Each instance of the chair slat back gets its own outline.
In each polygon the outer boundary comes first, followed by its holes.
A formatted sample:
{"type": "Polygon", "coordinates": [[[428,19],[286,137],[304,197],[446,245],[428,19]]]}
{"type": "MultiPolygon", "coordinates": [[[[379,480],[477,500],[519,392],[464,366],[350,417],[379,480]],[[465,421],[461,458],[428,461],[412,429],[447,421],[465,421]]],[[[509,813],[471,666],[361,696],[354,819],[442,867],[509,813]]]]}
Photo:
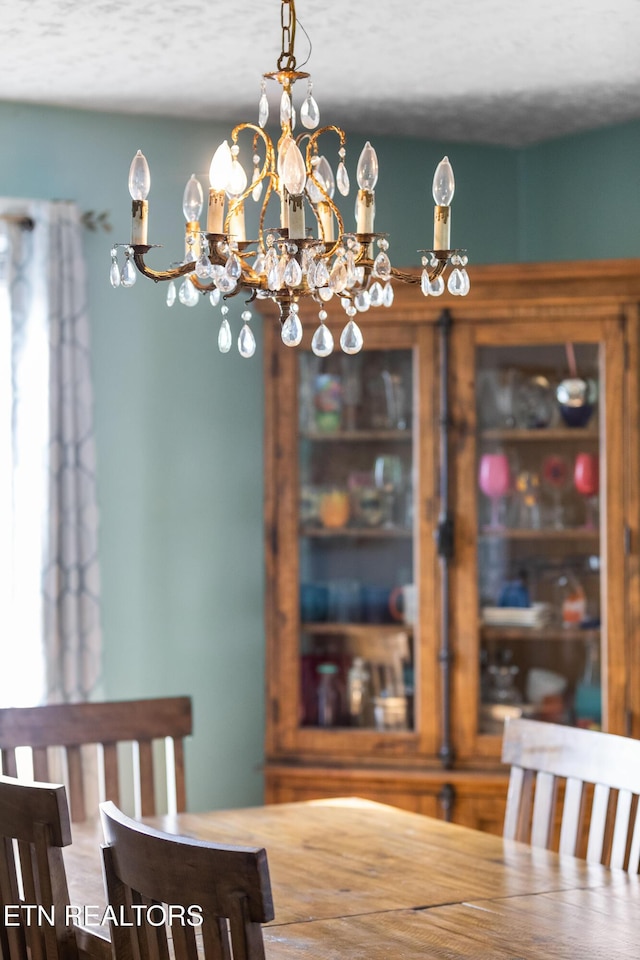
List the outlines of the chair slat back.
{"type": "Polygon", "coordinates": [[[640,861],[640,741],[600,732],[523,719],[508,719],[505,724],[502,758],[511,768],[503,833],[506,838],[518,840],[550,849],[554,842],[556,819],[560,816],[559,852],[579,856],[586,832],[586,860],[638,873],[640,861]]]}
{"type": "Polygon", "coordinates": [[[49,784],[25,784],[12,778],[0,776],[0,911],[11,920],[0,929],[0,950],[3,960],[70,960],[78,956],[74,928],[67,920],[66,913],[69,897],[61,848],[71,843],[71,830],[64,786],[49,784]],[[30,906],[30,912],[23,910],[23,906],[30,906]]]}
{"type": "Polygon", "coordinates": [[[261,925],[274,917],[266,850],[259,848],[220,845],[162,833],[127,817],[111,801],[100,805],[106,844],[103,848],[104,871],[109,903],[114,907],[119,920],[121,908],[132,925],[110,924],[115,960],[131,960],[139,954],[141,960],[168,960],[168,928],[157,921],[173,912],[170,935],[176,960],[198,960],[198,944],[207,960],[265,960],[261,925]],[[132,904],[140,905],[137,918],[132,904]],[[200,908],[201,913],[191,911],[194,905],[200,908]]]}
{"type": "Polygon", "coordinates": [[[103,797],[123,805],[122,786],[132,780],[139,786],[140,816],[161,813],[155,787],[157,781],[153,747],[155,741],[164,741],[166,773],[170,775],[166,785],[171,809],[182,812],[186,809],[183,741],[192,731],[191,699],[185,696],[131,701],[116,701],[97,703],[60,704],[29,708],[0,708],[0,755],[3,774],[17,777],[16,748],[31,748],[35,780],[62,779],[67,787],[72,822],[82,821],[95,812],[86,808],[85,789],[87,767],[90,761],[99,783],[104,784],[103,797]],[[133,743],[133,770],[128,778],[121,769],[117,747],[119,743],[133,743]],[[61,748],[65,756],[64,768],[51,777],[50,748],[61,748]]]}

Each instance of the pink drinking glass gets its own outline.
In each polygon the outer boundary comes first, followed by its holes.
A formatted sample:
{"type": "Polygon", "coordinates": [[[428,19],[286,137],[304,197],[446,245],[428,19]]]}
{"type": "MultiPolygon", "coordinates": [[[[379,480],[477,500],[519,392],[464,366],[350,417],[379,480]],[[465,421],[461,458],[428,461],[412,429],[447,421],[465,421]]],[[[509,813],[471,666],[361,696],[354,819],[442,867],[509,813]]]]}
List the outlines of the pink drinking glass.
{"type": "Polygon", "coordinates": [[[479,467],[479,486],[481,490],[491,501],[491,516],[489,529],[502,529],[498,516],[499,500],[508,493],[511,487],[511,473],[507,455],[503,453],[482,454],[479,467]]]}
{"type": "Polygon", "coordinates": [[[574,484],[577,492],[585,497],[586,513],[585,529],[593,529],[595,525],[593,513],[594,504],[593,500],[599,492],[599,457],[597,453],[589,453],[583,452],[577,454],[574,469],[574,484]]]}

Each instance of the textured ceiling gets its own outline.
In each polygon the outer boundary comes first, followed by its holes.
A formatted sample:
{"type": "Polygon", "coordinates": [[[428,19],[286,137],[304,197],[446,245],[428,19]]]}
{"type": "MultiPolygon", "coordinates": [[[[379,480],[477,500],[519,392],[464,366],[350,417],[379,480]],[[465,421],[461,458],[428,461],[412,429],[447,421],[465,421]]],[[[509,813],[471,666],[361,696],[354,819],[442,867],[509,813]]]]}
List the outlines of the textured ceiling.
{"type": "MultiPolygon", "coordinates": [[[[296,0],[299,23],[296,50],[299,63],[308,55],[308,42],[299,24],[303,24],[313,41],[310,68],[323,122],[341,122],[346,128],[515,146],[640,117],[640,0],[614,0],[604,5],[596,0],[541,0],[529,4],[516,0],[471,0],[455,3],[389,0],[296,0]]],[[[260,73],[274,69],[280,49],[279,0],[0,0],[0,99],[130,113],[147,113],[235,122],[256,117],[260,73]]],[[[277,103],[276,84],[270,84],[272,109],[277,103]]]]}

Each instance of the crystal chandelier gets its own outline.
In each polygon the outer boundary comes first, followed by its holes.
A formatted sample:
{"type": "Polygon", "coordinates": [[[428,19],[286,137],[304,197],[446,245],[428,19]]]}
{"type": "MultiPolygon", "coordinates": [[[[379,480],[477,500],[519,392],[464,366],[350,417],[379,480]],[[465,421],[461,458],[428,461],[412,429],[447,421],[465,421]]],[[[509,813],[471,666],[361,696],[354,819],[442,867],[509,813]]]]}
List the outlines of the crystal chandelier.
{"type": "MultiPolygon", "coordinates": [[[[364,341],[355,317],[371,308],[390,307],[394,299],[392,281],[420,284],[424,296],[439,296],[444,292],[446,267],[448,292],[464,296],[469,290],[465,251],[450,249],[450,208],[455,186],[453,171],[447,156],[439,163],[433,179],[434,217],[433,249],[422,251],[422,274],[404,274],[390,265],[387,236],[374,232],[375,189],[378,178],[378,162],[374,148],[367,141],[357,164],[356,227],[350,233],[334,200],[335,189],[345,198],[350,190],[344,131],[335,125],[319,126],[320,116],[309,74],[296,69],[294,50],[296,19],[295,0],[281,0],[282,48],[276,71],[263,75],[257,123],[240,123],[231,133],[231,148],[226,140],[217,149],[212,158],[205,231],[199,222],[205,201],[201,184],[193,174],[184,190],[183,211],[186,221],[184,261],[164,271],[152,269],[144,259],[153,246],[148,244],[148,201],[151,174],[145,156],[138,150],[130,167],[129,188],[133,202],[131,243],[113,246],[110,278],[113,286],[131,287],[136,281],[136,270],[155,281],[168,281],[167,304],[171,307],[176,299],[191,307],[206,293],[215,307],[222,299],[219,350],[226,354],[234,344],[225,299],[248,294],[247,304],[256,299],[272,299],[279,307],[282,340],[286,346],[297,346],[304,336],[298,308],[302,299],[311,299],[319,304],[319,324],[312,338],[312,351],[323,358],[332,352],[335,342],[326,322],[325,303],[338,296],[347,316],[339,344],[346,354],[359,353],[364,341]],[[282,88],[280,103],[280,136],[276,146],[265,130],[270,115],[265,81],[276,80],[282,88]],[[261,204],[257,241],[246,241],[244,204],[250,199],[261,204]],[[250,184],[240,159],[239,135],[252,139],[252,176],[250,184]],[[298,80],[307,80],[306,95],[298,111],[303,131],[295,136],[296,113],[291,92],[298,80]],[[325,155],[320,153],[319,140],[336,137],[338,162],[335,174],[325,155]],[[279,226],[265,227],[266,217],[279,209],[279,226]],[[125,260],[121,269],[118,263],[118,247],[124,248],[125,260]]],[[[250,326],[251,312],[244,309],[237,348],[243,357],[253,356],[257,344],[250,326]]]]}

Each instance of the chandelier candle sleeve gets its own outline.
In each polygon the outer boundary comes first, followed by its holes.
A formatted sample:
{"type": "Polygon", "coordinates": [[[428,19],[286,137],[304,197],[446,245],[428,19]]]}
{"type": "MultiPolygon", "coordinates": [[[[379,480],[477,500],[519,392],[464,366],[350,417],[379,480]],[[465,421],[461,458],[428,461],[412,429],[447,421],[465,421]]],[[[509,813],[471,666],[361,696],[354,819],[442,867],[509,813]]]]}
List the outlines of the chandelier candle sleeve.
{"type": "Polygon", "coordinates": [[[147,199],[150,188],[150,170],[145,157],[139,149],[131,162],[129,174],[129,190],[132,200],[132,223],[131,244],[147,245],[148,219],[148,206],[147,199]]]}
{"type": "MultiPolygon", "coordinates": [[[[303,312],[298,310],[304,300],[315,302],[319,322],[312,337],[311,349],[318,357],[328,356],[334,348],[334,338],[326,324],[326,305],[332,298],[345,313],[344,326],[336,342],[346,354],[355,354],[364,346],[359,323],[366,311],[392,307],[395,282],[420,286],[423,296],[466,295],[469,291],[466,251],[450,249],[450,208],[455,186],[452,168],[447,156],[438,164],[433,181],[434,208],[434,248],[419,251],[422,270],[406,272],[392,266],[387,235],[374,232],[378,158],[370,141],[364,144],[356,168],[355,222],[349,224],[334,199],[336,189],[343,198],[351,195],[345,130],[331,123],[320,126],[320,111],[309,74],[298,69],[294,50],[297,0],[281,0],[282,51],[273,72],[263,74],[256,120],[238,123],[212,155],[204,230],[203,190],[194,174],[186,183],[182,207],[186,223],[184,260],[165,269],[155,269],[145,261],[152,253],[147,238],[149,167],[141,151],[136,152],[128,175],[133,205],[131,243],[116,243],[111,250],[110,281],[114,289],[132,287],[138,271],[151,280],[170,282],[165,302],[192,307],[206,299],[223,312],[218,341],[221,352],[229,353],[234,337],[223,300],[236,296],[248,301],[270,299],[278,309],[283,343],[293,348],[302,342],[303,312]],[[280,87],[279,134],[272,138],[265,128],[270,114],[266,83],[273,81],[280,87]],[[257,238],[246,241],[245,204],[259,203],[257,238]],[[296,83],[305,81],[306,92],[296,101],[296,83]],[[118,248],[124,248],[124,265],[118,265],[118,248]],[[248,164],[246,171],[240,159],[241,148],[248,164]],[[296,115],[305,129],[296,131],[296,115]]],[[[243,311],[243,324],[236,341],[241,356],[249,358],[256,349],[248,311],[243,311]]],[[[426,200],[424,215],[429,218],[426,200]]]]}

